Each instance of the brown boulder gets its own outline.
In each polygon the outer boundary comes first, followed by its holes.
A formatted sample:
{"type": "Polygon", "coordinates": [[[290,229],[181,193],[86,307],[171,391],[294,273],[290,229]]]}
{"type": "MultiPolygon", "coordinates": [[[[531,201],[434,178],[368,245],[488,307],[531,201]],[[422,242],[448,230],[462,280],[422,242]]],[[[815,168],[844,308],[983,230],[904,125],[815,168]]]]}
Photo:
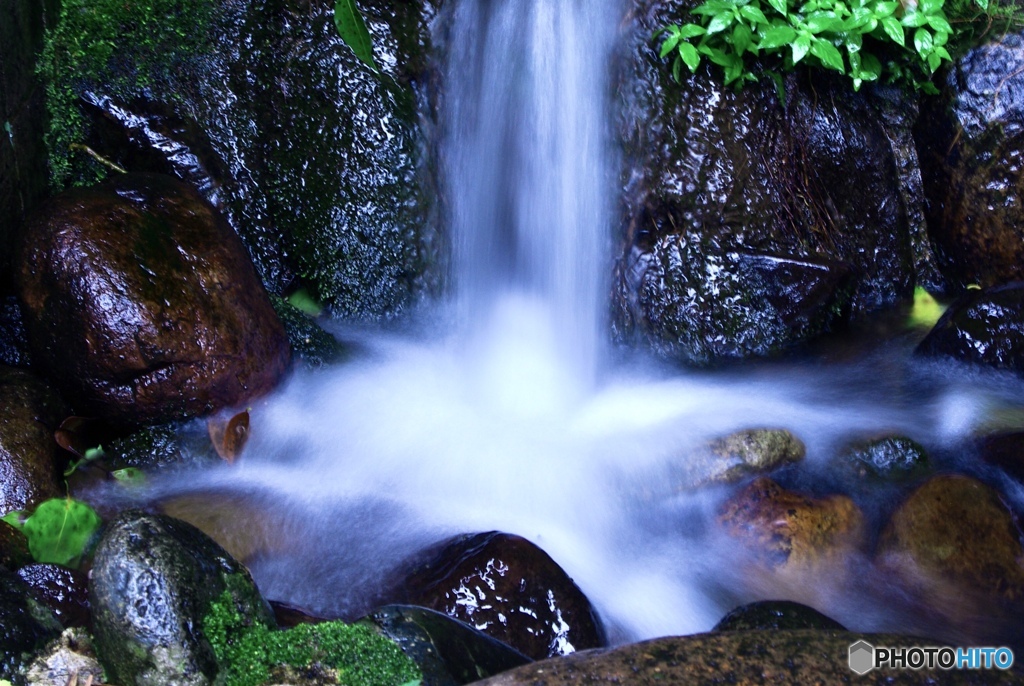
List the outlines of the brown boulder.
{"type": "Polygon", "coordinates": [[[863,516],[858,507],[848,497],[837,495],[821,498],[813,498],[786,490],[770,479],[761,477],[724,504],[719,519],[731,535],[745,540],[754,550],[756,555],[771,566],[791,570],[801,570],[832,563],[843,558],[861,544],[864,530],[863,516]]]}
{"type": "Polygon", "coordinates": [[[994,490],[972,478],[960,475],[940,475],[932,478],[913,492],[893,514],[879,541],[878,556],[886,566],[896,569],[903,575],[928,584],[952,585],[964,591],[988,594],[1019,602],[1024,599],[1024,550],[1012,515],[994,490]]]}
{"type": "Polygon", "coordinates": [[[220,407],[239,404],[272,389],[291,357],[286,336],[240,240],[213,207],[188,185],[160,175],[125,175],[99,186],[65,192],[28,220],[18,249],[16,282],[33,354],[80,411],[125,424],[171,420],[210,412],[220,407]]]}
{"type": "Polygon", "coordinates": [[[52,434],[66,414],[66,408],[58,395],[42,381],[25,371],[0,365],[0,514],[32,507],[46,499],[60,495],[54,461],[57,447],[52,434]]]}
{"type": "Polygon", "coordinates": [[[403,583],[408,592],[404,602],[433,609],[460,620],[509,645],[535,660],[604,645],[605,638],[602,626],[590,602],[567,574],[544,551],[521,537],[494,532],[459,537],[445,544],[428,563],[413,572],[403,583]]]}

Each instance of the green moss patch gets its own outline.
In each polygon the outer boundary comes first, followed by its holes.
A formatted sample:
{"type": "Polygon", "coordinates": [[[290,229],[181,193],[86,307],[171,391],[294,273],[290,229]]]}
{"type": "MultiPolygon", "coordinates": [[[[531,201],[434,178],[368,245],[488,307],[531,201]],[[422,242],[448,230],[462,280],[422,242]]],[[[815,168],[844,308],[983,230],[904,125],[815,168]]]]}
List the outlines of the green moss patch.
{"type": "Polygon", "coordinates": [[[288,669],[313,672],[330,682],[352,686],[397,686],[417,681],[422,677],[417,667],[393,641],[384,637],[369,625],[334,622],[300,625],[288,630],[275,630],[262,625],[249,626],[233,601],[229,592],[225,592],[212,606],[204,621],[204,631],[226,676],[224,686],[261,686],[288,669]]]}
{"type": "Polygon", "coordinates": [[[47,107],[50,119],[45,137],[50,158],[51,184],[56,191],[72,184],[86,184],[104,178],[106,169],[82,148],[87,132],[78,104],[78,94],[91,84],[103,84],[105,92],[116,94],[140,93],[157,84],[172,84],[178,73],[211,51],[210,28],[215,6],[214,0],[64,0],[59,20],[47,33],[38,69],[46,84],[47,107]]]}

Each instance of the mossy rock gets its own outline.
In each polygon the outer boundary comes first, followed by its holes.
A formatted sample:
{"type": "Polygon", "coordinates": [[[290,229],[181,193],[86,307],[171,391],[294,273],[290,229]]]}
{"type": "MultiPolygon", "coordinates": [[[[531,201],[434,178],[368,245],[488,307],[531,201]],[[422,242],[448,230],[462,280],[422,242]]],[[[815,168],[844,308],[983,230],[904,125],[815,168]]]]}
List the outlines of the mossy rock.
{"type": "Polygon", "coordinates": [[[131,468],[152,472],[175,468],[210,466],[221,462],[215,452],[203,423],[171,423],[148,426],[113,440],[104,446],[104,463],[112,470],[131,468]]]}
{"type": "Polygon", "coordinates": [[[845,627],[829,617],[808,606],[790,601],[771,600],[755,602],[738,607],[726,614],[714,627],[712,631],[786,630],[807,629],[846,631],[845,627]]]}
{"type": "Polygon", "coordinates": [[[281,297],[271,295],[271,302],[285,328],[293,353],[309,368],[319,368],[342,361],[350,354],[349,349],[319,325],[314,318],[300,310],[281,297]]]}

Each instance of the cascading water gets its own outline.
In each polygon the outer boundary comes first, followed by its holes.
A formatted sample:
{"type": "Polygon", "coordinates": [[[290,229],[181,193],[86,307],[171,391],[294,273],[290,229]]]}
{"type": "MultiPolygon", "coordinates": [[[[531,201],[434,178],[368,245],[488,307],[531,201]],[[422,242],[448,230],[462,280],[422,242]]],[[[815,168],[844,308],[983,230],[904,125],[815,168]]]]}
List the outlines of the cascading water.
{"type": "Polygon", "coordinates": [[[736,604],[762,598],[791,598],[811,603],[856,630],[937,631],[864,561],[861,585],[820,578],[811,583],[753,573],[740,543],[721,532],[715,513],[735,487],[718,486],[689,491],[676,488],[673,475],[694,449],[714,437],[748,427],[787,427],[805,442],[808,456],[792,479],[809,490],[836,488],[826,460],[849,437],[897,431],[922,441],[950,466],[958,464],[955,448],[992,406],[1022,398],[1017,382],[975,378],[906,360],[907,344],[859,363],[836,366],[762,365],[728,373],[686,375],[649,365],[600,368],[601,313],[616,163],[609,138],[607,64],[622,10],[617,0],[493,0],[457,3],[451,10],[441,129],[441,168],[455,251],[456,328],[418,336],[347,331],[363,341],[366,352],[334,370],[296,373],[285,389],[253,410],[253,436],[239,464],[166,479],[152,487],[147,496],[173,502],[244,557],[265,595],[333,616],[356,616],[378,601],[383,579],[415,552],[452,534],[500,530],[530,538],[564,567],[595,605],[616,641],[704,631],[736,604]]]}

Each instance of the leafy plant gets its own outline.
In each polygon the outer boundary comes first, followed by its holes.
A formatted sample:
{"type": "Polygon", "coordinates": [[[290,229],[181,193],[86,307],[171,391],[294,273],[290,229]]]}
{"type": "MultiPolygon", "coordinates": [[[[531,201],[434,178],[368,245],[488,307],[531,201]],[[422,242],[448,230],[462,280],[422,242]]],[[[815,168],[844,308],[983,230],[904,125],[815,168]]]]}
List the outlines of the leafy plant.
{"type": "MultiPolygon", "coordinates": [[[[691,11],[700,21],[665,28],[660,53],[662,57],[674,54],[673,75],[678,81],[683,64],[693,73],[705,58],[725,69],[725,83],[738,85],[759,79],[747,60],[754,58],[768,58],[766,75],[774,80],[782,98],[781,71],[791,71],[799,62],[849,75],[856,91],[864,83],[883,79],[905,82],[927,92],[936,92],[929,78],[943,62],[952,59],[946,45],[954,31],[943,9],[943,0],[747,0],[707,0],[691,11]]],[[[973,0],[984,8],[989,0],[973,0]]]]}
{"type": "Polygon", "coordinates": [[[374,71],[379,71],[373,57],[371,37],[359,12],[354,0],[335,0],[334,21],[339,34],[346,44],[352,49],[356,56],[374,71]]]}
{"type": "Polygon", "coordinates": [[[100,517],[88,504],[69,498],[50,499],[41,503],[31,515],[26,517],[27,512],[19,511],[12,512],[2,517],[4,521],[21,530],[28,540],[29,550],[36,562],[59,564],[76,568],[87,545],[101,525],[100,517]]]}

